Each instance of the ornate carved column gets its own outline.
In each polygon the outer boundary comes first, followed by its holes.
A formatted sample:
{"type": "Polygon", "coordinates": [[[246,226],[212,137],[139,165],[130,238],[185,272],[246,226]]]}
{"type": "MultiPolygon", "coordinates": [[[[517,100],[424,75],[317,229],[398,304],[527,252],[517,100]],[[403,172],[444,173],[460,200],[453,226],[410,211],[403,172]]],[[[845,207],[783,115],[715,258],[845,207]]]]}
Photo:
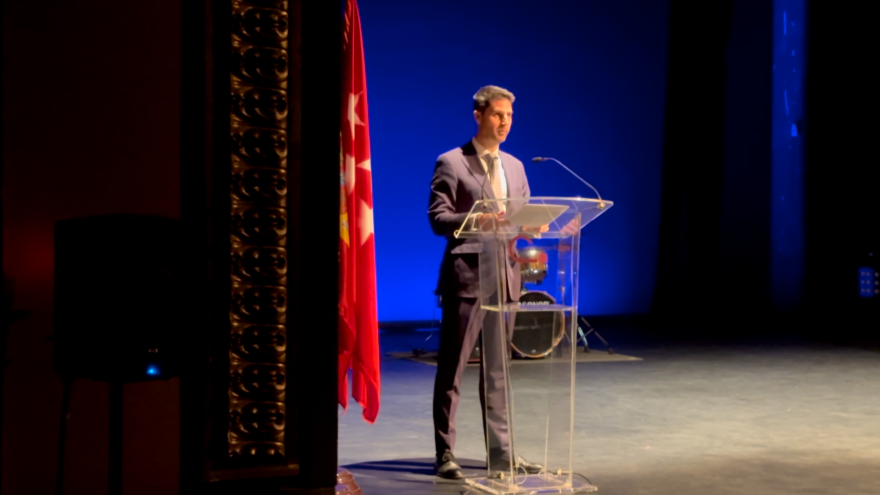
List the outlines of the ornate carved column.
{"type": "Polygon", "coordinates": [[[188,495],[298,488],[309,494],[335,493],[337,421],[336,328],[338,266],[338,172],[340,97],[341,12],[339,3],[292,0],[205,0],[181,3],[184,18],[181,144],[182,213],[193,233],[204,240],[203,288],[194,297],[205,313],[188,340],[189,355],[181,381],[181,452],[182,492],[188,495]],[[329,289],[314,290],[322,281],[329,289]]]}
{"type": "Polygon", "coordinates": [[[288,59],[288,17],[286,0],[236,1],[232,2],[229,124],[231,148],[230,228],[231,284],[229,322],[230,326],[227,453],[232,465],[269,465],[286,464],[285,437],[286,419],[287,280],[288,258],[286,249],[288,233],[287,195],[288,59]]]}

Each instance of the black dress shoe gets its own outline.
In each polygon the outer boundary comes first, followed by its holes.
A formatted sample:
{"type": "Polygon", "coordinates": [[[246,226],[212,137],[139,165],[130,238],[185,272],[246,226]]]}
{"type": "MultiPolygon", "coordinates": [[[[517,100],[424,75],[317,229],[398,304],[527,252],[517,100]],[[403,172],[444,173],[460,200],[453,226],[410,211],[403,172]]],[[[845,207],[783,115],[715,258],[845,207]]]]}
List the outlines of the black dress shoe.
{"type": "Polygon", "coordinates": [[[461,469],[461,468],[455,461],[455,457],[451,452],[447,451],[441,456],[436,459],[435,464],[437,476],[447,479],[453,479],[455,480],[464,478],[461,469]]]}

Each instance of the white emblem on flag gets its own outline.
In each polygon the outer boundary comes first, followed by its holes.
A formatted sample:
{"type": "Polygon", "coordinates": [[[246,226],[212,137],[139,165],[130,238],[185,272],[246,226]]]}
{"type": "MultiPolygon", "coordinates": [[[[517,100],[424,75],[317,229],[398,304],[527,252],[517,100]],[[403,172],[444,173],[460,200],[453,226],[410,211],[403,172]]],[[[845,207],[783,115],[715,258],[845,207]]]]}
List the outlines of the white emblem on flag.
{"type": "Polygon", "coordinates": [[[373,211],[371,207],[366,204],[363,200],[360,200],[358,211],[358,225],[359,245],[364,245],[370,236],[373,235],[373,211]]]}

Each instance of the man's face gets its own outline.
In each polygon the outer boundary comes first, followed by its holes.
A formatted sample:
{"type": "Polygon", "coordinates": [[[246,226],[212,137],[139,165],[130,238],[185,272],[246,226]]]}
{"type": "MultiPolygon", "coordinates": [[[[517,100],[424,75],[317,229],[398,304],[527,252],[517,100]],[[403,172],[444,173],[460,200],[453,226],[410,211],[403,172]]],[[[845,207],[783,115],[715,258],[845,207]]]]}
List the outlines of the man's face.
{"type": "Polygon", "coordinates": [[[478,126],[478,135],[485,141],[499,144],[505,141],[512,125],[512,103],[507,98],[502,98],[492,101],[482,114],[478,111],[473,112],[478,126]]]}

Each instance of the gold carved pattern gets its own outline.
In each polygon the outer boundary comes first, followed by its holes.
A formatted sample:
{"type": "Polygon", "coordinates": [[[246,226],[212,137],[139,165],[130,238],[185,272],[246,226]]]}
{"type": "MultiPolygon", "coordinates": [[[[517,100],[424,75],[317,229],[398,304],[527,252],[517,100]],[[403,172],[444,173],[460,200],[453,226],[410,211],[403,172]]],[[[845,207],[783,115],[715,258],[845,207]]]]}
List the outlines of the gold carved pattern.
{"type": "Polygon", "coordinates": [[[285,462],[286,388],[287,381],[286,358],[287,277],[288,263],[287,249],[287,123],[289,103],[288,86],[288,1],[270,0],[232,1],[231,70],[230,74],[231,202],[230,220],[231,264],[229,379],[228,454],[230,459],[250,464],[275,464],[285,462]]]}

